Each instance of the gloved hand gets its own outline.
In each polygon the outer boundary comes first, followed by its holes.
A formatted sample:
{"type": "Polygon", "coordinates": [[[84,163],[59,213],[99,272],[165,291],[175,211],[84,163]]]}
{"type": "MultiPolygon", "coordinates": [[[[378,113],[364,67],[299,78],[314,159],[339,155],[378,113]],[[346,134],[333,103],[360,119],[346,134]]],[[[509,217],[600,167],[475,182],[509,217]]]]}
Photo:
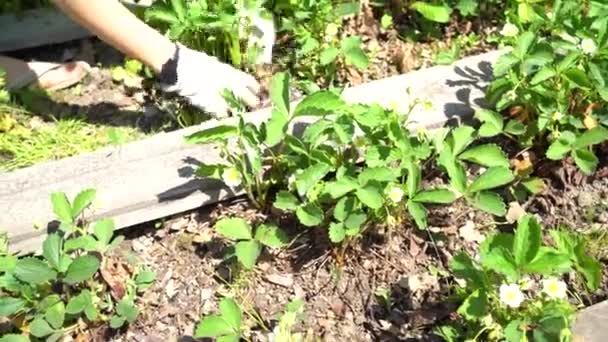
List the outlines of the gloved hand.
{"type": "Polygon", "coordinates": [[[193,105],[219,117],[227,116],[229,108],[222,95],[224,89],[231,90],[235,96],[241,99],[250,107],[256,107],[259,103],[258,94],[260,90],[260,85],[252,76],[201,52],[195,51],[178,43],[174,56],[163,67],[160,74],[161,88],[167,92],[174,92],[184,97],[193,105]]]}

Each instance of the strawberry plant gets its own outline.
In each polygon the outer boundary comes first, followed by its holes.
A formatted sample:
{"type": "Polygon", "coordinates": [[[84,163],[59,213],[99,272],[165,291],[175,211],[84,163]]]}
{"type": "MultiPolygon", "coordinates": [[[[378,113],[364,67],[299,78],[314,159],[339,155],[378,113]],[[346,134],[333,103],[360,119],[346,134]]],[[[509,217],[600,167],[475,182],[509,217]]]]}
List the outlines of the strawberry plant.
{"type": "Polygon", "coordinates": [[[488,100],[496,105],[498,111],[505,112],[524,126],[524,131],[517,122],[510,127],[516,127],[518,139],[523,146],[547,146],[546,158],[557,160],[570,156],[583,173],[591,174],[599,163],[593,148],[608,139],[608,132],[605,128],[606,122],[606,110],[603,104],[608,98],[604,69],[607,65],[608,31],[607,9],[601,4],[591,1],[583,4],[565,1],[555,1],[548,11],[538,3],[521,3],[503,30],[504,42],[512,49],[499,59],[494,68],[495,79],[488,90],[488,100]]]}
{"type": "Polygon", "coordinates": [[[49,234],[42,245],[41,256],[14,256],[5,251],[0,252],[0,316],[8,319],[9,327],[6,335],[18,340],[41,339],[56,341],[81,329],[80,321],[92,323],[109,321],[112,328],[119,328],[126,323],[131,323],[138,317],[135,302],[137,291],[149,287],[154,278],[153,272],[138,267],[125,286],[125,292],[120,298],[109,295],[107,287],[99,275],[100,270],[104,265],[104,255],[122,241],[122,237],[113,239],[114,223],[106,218],[91,225],[83,224],[82,213],[92,204],[95,197],[95,191],[91,189],[80,192],[71,203],[64,193],[52,193],[51,200],[54,211],[60,222],[59,231],[49,234]],[[23,334],[17,335],[20,330],[23,334]]]}
{"type": "Polygon", "coordinates": [[[569,301],[570,296],[566,283],[559,278],[575,268],[584,278],[591,289],[597,289],[601,275],[600,264],[585,254],[583,242],[569,234],[554,230],[550,232],[553,239],[554,247],[544,243],[540,224],[531,216],[527,215],[520,218],[514,234],[497,233],[487,238],[480,246],[479,262],[464,253],[457,254],[452,260],[450,266],[454,275],[463,280],[456,289],[455,296],[461,303],[458,309],[459,324],[438,328],[436,332],[447,341],[456,341],[467,339],[490,341],[521,341],[525,340],[544,341],[570,341],[572,336],[571,327],[577,307],[569,301]]]}
{"type": "MultiPolygon", "coordinates": [[[[335,243],[346,242],[358,236],[372,223],[387,222],[392,226],[410,216],[420,229],[427,227],[427,205],[448,204],[462,197],[480,209],[498,215],[505,215],[505,205],[500,196],[490,190],[507,185],[516,178],[509,168],[509,161],[497,145],[488,144],[469,147],[478,137],[475,129],[465,126],[452,131],[440,130],[431,141],[425,134],[412,134],[409,129],[408,116],[376,105],[348,104],[332,91],[320,91],[307,96],[292,111],[288,98],[289,78],[287,74],[277,74],[273,80],[270,93],[273,103],[271,119],[257,126],[239,117],[237,126],[218,126],[192,134],[186,139],[192,143],[217,143],[226,163],[202,166],[196,171],[199,176],[221,179],[229,186],[242,187],[253,203],[263,210],[271,206],[295,215],[304,227],[324,226],[329,230],[329,238],[335,243]],[[423,186],[423,166],[436,158],[451,178],[451,187],[427,188],[423,186]],[[468,182],[465,171],[465,161],[489,168],[473,182],[468,182]],[[296,135],[287,131],[294,121],[303,117],[313,117],[317,120],[308,125],[301,134],[296,135]]],[[[410,112],[421,102],[415,101],[410,108],[410,112]]]]}
{"type": "Polygon", "coordinates": [[[274,248],[280,248],[286,246],[289,240],[286,234],[276,226],[264,224],[258,226],[254,233],[252,227],[244,219],[238,218],[225,218],[216,223],[215,228],[219,233],[229,239],[236,241],[233,249],[237,259],[241,265],[247,269],[252,269],[255,265],[258,258],[262,251],[263,246],[274,248]]]}
{"type": "Polygon", "coordinates": [[[335,1],[331,0],[313,1],[281,0],[273,2],[271,11],[277,16],[279,22],[278,32],[288,37],[295,47],[295,53],[287,63],[294,70],[294,74],[298,77],[300,85],[307,90],[312,91],[319,90],[315,82],[328,86],[334,85],[337,68],[342,65],[351,66],[361,70],[366,69],[369,63],[369,59],[364,51],[361,38],[357,36],[343,37],[340,33],[340,28],[344,17],[350,16],[358,13],[360,9],[359,3],[351,1],[335,1]]]}
{"type": "Polygon", "coordinates": [[[274,24],[270,14],[262,5],[263,1],[193,0],[165,0],[155,2],[153,6],[146,10],[144,16],[145,20],[165,32],[170,38],[196,50],[203,51],[235,66],[245,66],[261,62],[270,63],[271,52],[274,41],[274,24]]]}

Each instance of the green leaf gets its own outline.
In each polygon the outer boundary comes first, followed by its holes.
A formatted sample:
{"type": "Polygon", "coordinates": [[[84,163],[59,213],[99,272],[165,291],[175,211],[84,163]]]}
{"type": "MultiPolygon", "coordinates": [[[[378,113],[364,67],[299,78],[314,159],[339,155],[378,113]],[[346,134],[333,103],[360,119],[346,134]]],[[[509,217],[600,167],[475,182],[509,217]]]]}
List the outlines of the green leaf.
{"type": "Polygon", "coordinates": [[[60,265],[62,253],[62,239],[57,233],[49,234],[43,243],[43,256],[52,267],[58,270],[60,269],[60,265]]]}
{"type": "Polygon", "coordinates": [[[519,36],[515,46],[514,45],[513,54],[523,61],[527,54],[530,49],[536,38],[536,34],[532,32],[528,31],[523,33],[519,36]]]}
{"type": "Polygon", "coordinates": [[[521,135],[525,133],[526,131],[526,126],[521,122],[517,120],[513,119],[508,121],[504,129],[504,132],[509,134],[516,135],[521,135]]]}
{"type": "Polygon", "coordinates": [[[367,215],[363,211],[359,210],[349,215],[344,222],[344,226],[346,229],[346,235],[352,236],[358,234],[362,225],[367,221],[367,215]]]}
{"type": "Polygon", "coordinates": [[[454,156],[460,154],[474,139],[475,129],[469,126],[462,126],[452,130],[452,152],[454,156]]]}
{"type": "Polygon", "coordinates": [[[84,291],[76,296],[71,298],[68,303],[65,310],[67,314],[75,315],[80,313],[85,310],[86,306],[92,305],[92,299],[90,294],[88,291],[84,291]]]}
{"type": "Polygon", "coordinates": [[[449,23],[452,12],[452,8],[445,4],[433,4],[421,1],[416,1],[409,6],[414,9],[424,17],[428,20],[441,23],[449,23]]]}
{"type": "Polygon", "coordinates": [[[546,157],[552,160],[559,160],[563,159],[572,148],[572,146],[569,142],[564,139],[559,138],[552,142],[552,143],[548,148],[546,152],[546,157]]]}
{"type": "Polygon", "coordinates": [[[407,164],[407,177],[406,184],[408,193],[408,197],[414,197],[417,192],[419,191],[421,182],[421,166],[414,162],[410,160],[407,164]]]}
{"type": "Polygon", "coordinates": [[[582,134],[576,138],[574,145],[575,148],[583,148],[599,144],[607,140],[608,140],[608,129],[602,126],[598,126],[586,131],[582,134]]]}
{"type": "Polygon", "coordinates": [[[478,10],[479,4],[477,0],[458,0],[456,7],[460,12],[462,16],[472,16],[477,14],[478,10]]]}
{"type": "Polygon", "coordinates": [[[480,320],[487,313],[488,299],[485,291],[478,289],[470,294],[464,301],[458,309],[457,312],[461,315],[468,320],[480,320]]]}
{"type": "Polygon", "coordinates": [[[69,284],[74,284],[85,281],[92,278],[94,274],[98,271],[100,265],[99,261],[95,256],[91,255],[83,255],[75,258],[68,268],[65,276],[64,281],[69,284]]]}
{"type": "Polygon", "coordinates": [[[42,261],[35,258],[28,258],[30,257],[18,260],[14,271],[14,275],[21,281],[35,285],[38,284],[42,284],[54,279],[57,277],[57,272],[50,268],[47,264],[42,261]]]}
{"type": "Polygon", "coordinates": [[[96,222],[93,228],[94,234],[96,238],[103,246],[107,246],[111,241],[115,228],[114,221],[111,219],[103,219],[96,222]]]}
{"type": "MultiPolygon", "coordinates": [[[[328,192],[333,199],[337,199],[342,197],[347,194],[353,191],[359,187],[359,183],[353,178],[348,176],[344,176],[337,180],[338,181],[326,183],[325,187],[325,191],[328,192]]],[[[359,181],[361,181],[361,176],[362,172],[359,177],[359,181]]]]}
{"type": "Polygon", "coordinates": [[[369,64],[369,60],[362,48],[362,41],[360,37],[356,36],[352,36],[343,39],[341,43],[341,49],[343,54],[345,58],[346,64],[350,65],[354,65],[358,69],[362,70],[367,68],[369,64]]]}
{"type": "Polygon", "coordinates": [[[263,224],[257,227],[255,235],[255,239],[264,245],[273,248],[280,248],[286,246],[289,242],[289,238],[285,232],[274,225],[263,224]]]}
{"type": "Polygon", "coordinates": [[[468,191],[472,193],[478,192],[484,190],[492,189],[508,184],[514,180],[514,176],[512,172],[506,167],[496,166],[498,167],[492,167],[488,169],[482,174],[469,186],[468,191]]]}
{"type": "Polygon", "coordinates": [[[510,164],[508,159],[502,150],[498,145],[494,144],[487,144],[483,145],[479,145],[471,148],[459,155],[459,158],[464,160],[478,164],[487,167],[496,167],[500,166],[508,168],[510,164]]]}
{"type": "Polygon", "coordinates": [[[490,189],[496,188],[507,184],[514,180],[514,177],[512,173],[508,168],[500,166],[495,166],[497,167],[492,167],[487,170],[481,175],[469,186],[468,191],[470,193],[474,193],[485,190],[490,189]]]}
{"type": "Polygon", "coordinates": [[[218,221],[215,226],[216,230],[221,234],[226,237],[233,240],[248,240],[253,238],[252,229],[248,222],[241,218],[225,218],[218,221]]]}
{"type": "Polygon", "coordinates": [[[504,124],[504,121],[502,115],[496,112],[490,110],[484,109],[480,109],[475,112],[475,117],[483,123],[479,130],[479,135],[483,137],[492,137],[502,132],[504,124]]]}
{"type": "Polygon", "coordinates": [[[126,318],[126,319],[129,323],[133,323],[136,319],[139,313],[138,310],[132,301],[132,300],[126,298],[126,297],[121,300],[118,303],[116,307],[116,313],[121,316],[126,318]]]}
{"type": "Polygon", "coordinates": [[[598,289],[601,283],[602,275],[602,264],[588,255],[587,255],[585,251],[585,247],[584,243],[579,243],[574,249],[574,251],[576,262],[575,266],[578,272],[582,274],[585,278],[587,287],[591,290],[594,291],[598,289]]]}
{"type": "Polygon", "coordinates": [[[347,218],[353,211],[355,204],[355,198],[348,196],[350,197],[344,197],[339,200],[336,204],[333,214],[336,219],[341,222],[345,221],[347,218]]]}
{"type": "Polygon", "coordinates": [[[78,217],[82,213],[84,209],[91,205],[96,195],[96,189],[87,189],[77,194],[72,204],[71,215],[74,218],[78,217]]]}
{"type": "Polygon", "coordinates": [[[185,21],[187,12],[187,5],[184,0],[170,0],[171,2],[171,7],[179,20],[180,21],[185,21]]]}
{"type": "Polygon", "coordinates": [[[599,67],[595,63],[589,62],[588,65],[590,77],[591,77],[599,87],[597,88],[601,88],[605,87],[606,83],[601,71],[599,67]]]}
{"type": "Polygon", "coordinates": [[[67,252],[73,251],[78,249],[82,249],[86,251],[92,251],[96,249],[97,245],[97,241],[90,235],[86,235],[84,236],[80,236],[76,238],[71,238],[65,241],[64,246],[64,251],[67,252]]]}
{"type": "Polygon", "coordinates": [[[223,319],[231,326],[234,331],[239,331],[241,327],[241,321],[242,317],[241,310],[237,304],[233,299],[229,298],[223,298],[219,305],[219,309],[223,319]]]}
{"type": "Polygon", "coordinates": [[[541,227],[535,218],[530,215],[526,215],[519,219],[517,228],[515,231],[513,251],[516,263],[520,268],[531,262],[537,255],[541,245],[541,227]]]}
{"type": "Polygon", "coordinates": [[[410,201],[407,206],[408,211],[414,220],[419,229],[425,229],[427,226],[427,211],[425,207],[421,204],[416,202],[410,201]]]}
{"type": "Polygon", "coordinates": [[[153,271],[147,268],[144,268],[138,272],[135,281],[136,284],[138,289],[146,289],[150,287],[153,283],[156,278],[156,272],[153,271]]]}
{"type": "Polygon", "coordinates": [[[524,271],[532,273],[536,273],[544,275],[549,275],[557,273],[567,272],[572,265],[569,255],[561,253],[549,248],[541,248],[536,258],[526,265],[525,264],[524,271]]]}
{"type": "Polygon", "coordinates": [[[444,148],[441,152],[438,161],[438,163],[444,167],[449,176],[452,188],[460,193],[466,192],[466,184],[467,180],[465,172],[462,166],[461,162],[457,161],[453,155],[450,148],[444,146],[444,148]]]}
{"type": "Polygon", "coordinates": [[[273,109],[271,113],[271,117],[266,125],[266,133],[265,144],[271,147],[275,146],[283,140],[287,126],[288,122],[288,118],[287,114],[283,113],[276,109],[273,109]]]}
{"type": "Polygon", "coordinates": [[[382,207],[384,200],[381,190],[375,185],[370,184],[366,186],[358,189],[357,188],[356,195],[360,202],[370,208],[374,209],[378,209],[382,207]]]}
{"type": "Polygon", "coordinates": [[[473,288],[478,288],[483,286],[483,275],[482,271],[478,270],[474,264],[472,259],[464,252],[461,252],[456,255],[450,260],[450,268],[455,275],[466,280],[468,284],[472,285],[473,288]]]}
{"type": "Polygon", "coordinates": [[[239,262],[247,269],[252,269],[255,265],[260,254],[262,249],[262,247],[257,241],[253,240],[247,241],[241,241],[235,244],[235,249],[236,255],[239,262]]]}
{"type": "Polygon", "coordinates": [[[360,10],[360,6],[358,2],[345,2],[343,3],[338,3],[335,9],[335,13],[336,15],[341,17],[346,16],[357,14],[360,10]]]}
{"type": "Polygon", "coordinates": [[[16,266],[18,258],[15,256],[11,255],[7,255],[5,256],[0,256],[0,273],[12,273],[14,270],[16,266]]]}
{"type": "Polygon", "coordinates": [[[208,316],[203,319],[197,324],[195,332],[194,337],[199,338],[213,338],[226,335],[233,333],[233,330],[230,324],[220,316],[216,315],[211,315],[213,316],[208,316]]]}
{"type": "Polygon", "coordinates": [[[61,300],[48,309],[45,313],[45,318],[48,323],[55,329],[61,329],[63,326],[65,318],[65,305],[61,300]]]}
{"type": "Polygon", "coordinates": [[[238,134],[238,128],[234,126],[224,125],[220,125],[214,127],[199,131],[190,135],[185,138],[187,143],[196,144],[203,144],[220,141],[224,141],[238,134]]]}
{"type": "Polygon", "coordinates": [[[45,337],[53,333],[55,331],[54,330],[44,319],[40,318],[36,318],[30,323],[29,327],[31,335],[41,338],[45,337]]]}
{"type": "Polygon", "coordinates": [[[342,242],[345,238],[346,237],[346,233],[345,228],[343,223],[336,223],[332,222],[329,227],[329,232],[328,230],[329,238],[333,243],[338,243],[342,242]]]}
{"type": "Polygon", "coordinates": [[[53,210],[55,214],[61,222],[68,223],[72,223],[73,221],[72,213],[72,209],[69,201],[65,193],[60,192],[56,192],[51,194],[51,199],[53,210]]]}
{"type": "Polygon", "coordinates": [[[482,191],[474,195],[476,196],[470,199],[472,205],[481,210],[489,213],[493,215],[501,217],[505,216],[507,212],[505,203],[501,197],[497,194],[493,192],[489,191],[482,191]]]}
{"type": "Polygon", "coordinates": [[[289,88],[290,78],[288,73],[281,72],[274,75],[271,82],[269,90],[269,94],[273,104],[276,109],[286,118],[290,115],[289,88]]]}
{"type": "Polygon", "coordinates": [[[122,327],[125,323],[126,322],[126,318],[122,316],[118,316],[114,315],[116,316],[112,316],[109,323],[110,323],[110,327],[113,329],[118,329],[122,327]]]}
{"type": "Polygon", "coordinates": [[[345,106],[346,104],[339,96],[329,91],[320,91],[306,97],[299,103],[295,109],[292,117],[307,116],[322,116],[330,114],[334,114],[339,109],[345,106]]]}
{"type": "Polygon", "coordinates": [[[590,88],[593,86],[592,85],[590,81],[584,71],[581,70],[576,68],[572,68],[563,73],[564,77],[569,81],[576,86],[580,88],[590,88]]]}
{"type": "Polygon", "coordinates": [[[19,298],[15,298],[4,295],[4,296],[0,298],[0,317],[7,317],[12,315],[18,312],[25,307],[26,302],[19,298]]]}
{"type": "Polygon", "coordinates": [[[226,167],[225,165],[219,164],[202,164],[197,167],[197,168],[195,172],[196,176],[199,177],[204,178],[221,179],[221,178],[222,173],[226,167]]]}
{"type": "Polygon", "coordinates": [[[319,225],[322,223],[324,215],[322,210],[317,206],[313,204],[309,203],[305,205],[300,207],[296,211],[296,215],[300,222],[305,226],[310,227],[314,227],[319,225]]]}
{"type": "Polygon", "coordinates": [[[320,64],[323,65],[327,65],[334,62],[339,54],[340,50],[334,47],[330,47],[328,48],[323,50],[320,55],[320,64]]]}
{"type": "Polygon", "coordinates": [[[508,342],[521,342],[526,340],[528,339],[524,339],[524,333],[522,329],[523,322],[519,320],[513,320],[505,327],[504,332],[505,337],[507,341],[508,342]]]}
{"type": "Polygon", "coordinates": [[[296,176],[296,188],[300,196],[305,196],[308,190],[312,187],[321,181],[327,174],[331,170],[331,166],[327,164],[323,163],[318,163],[307,168],[301,173],[296,176]]]}
{"type": "Polygon", "coordinates": [[[383,182],[391,182],[395,180],[399,175],[399,170],[386,167],[369,167],[371,168],[366,168],[359,174],[358,179],[360,185],[363,186],[367,185],[370,181],[383,182]]]}
{"type": "Polygon", "coordinates": [[[491,250],[486,254],[482,256],[481,260],[481,264],[486,268],[502,274],[506,276],[511,280],[516,280],[518,276],[518,271],[512,256],[508,252],[508,251],[501,247],[499,247],[491,250]]]}
{"type": "Polygon", "coordinates": [[[599,163],[598,159],[592,151],[583,149],[579,149],[574,151],[572,155],[576,164],[583,173],[587,175],[592,175],[596,168],[599,163]]]}
{"type": "Polygon", "coordinates": [[[545,66],[537,72],[531,80],[530,83],[533,85],[537,85],[557,75],[557,73],[555,69],[551,67],[547,66],[545,66]]]}
{"type": "Polygon", "coordinates": [[[433,189],[431,190],[421,191],[412,198],[412,201],[416,202],[425,203],[443,204],[447,204],[451,203],[457,199],[456,195],[451,191],[447,189],[433,189]]]}
{"type": "Polygon", "coordinates": [[[30,339],[24,335],[16,334],[6,334],[1,337],[0,338],[0,342],[30,342],[30,339]]]}
{"type": "Polygon", "coordinates": [[[300,203],[296,196],[287,191],[279,191],[276,196],[276,200],[273,204],[274,207],[285,211],[295,211],[298,207],[300,203]]]}

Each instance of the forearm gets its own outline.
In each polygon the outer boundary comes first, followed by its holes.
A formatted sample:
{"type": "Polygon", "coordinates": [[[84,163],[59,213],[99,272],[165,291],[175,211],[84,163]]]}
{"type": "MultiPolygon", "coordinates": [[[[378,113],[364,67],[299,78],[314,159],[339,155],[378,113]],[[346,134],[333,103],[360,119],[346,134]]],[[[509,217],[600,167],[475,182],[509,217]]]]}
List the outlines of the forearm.
{"type": "Polygon", "coordinates": [[[163,64],[173,56],[175,47],[168,39],[141,21],[117,0],[53,0],[54,4],[61,8],[64,12],[84,27],[95,33],[98,37],[130,57],[140,60],[157,73],[161,70],[163,64]]]}

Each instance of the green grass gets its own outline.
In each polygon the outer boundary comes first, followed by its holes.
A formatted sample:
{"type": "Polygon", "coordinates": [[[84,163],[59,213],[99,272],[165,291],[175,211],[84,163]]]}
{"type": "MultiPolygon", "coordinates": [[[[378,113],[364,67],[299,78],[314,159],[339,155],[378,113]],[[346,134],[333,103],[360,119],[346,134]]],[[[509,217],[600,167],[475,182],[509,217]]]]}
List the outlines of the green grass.
{"type": "Polygon", "coordinates": [[[59,159],[91,151],[116,143],[117,132],[123,142],[132,141],[143,134],[132,128],[116,128],[91,124],[75,119],[65,119],[49,123],[44,123],[40,127],[30,128],[18,124],[6,132],[0,134],[0,171],[8,171],[29,166],[40,162],[59,159]]]}

